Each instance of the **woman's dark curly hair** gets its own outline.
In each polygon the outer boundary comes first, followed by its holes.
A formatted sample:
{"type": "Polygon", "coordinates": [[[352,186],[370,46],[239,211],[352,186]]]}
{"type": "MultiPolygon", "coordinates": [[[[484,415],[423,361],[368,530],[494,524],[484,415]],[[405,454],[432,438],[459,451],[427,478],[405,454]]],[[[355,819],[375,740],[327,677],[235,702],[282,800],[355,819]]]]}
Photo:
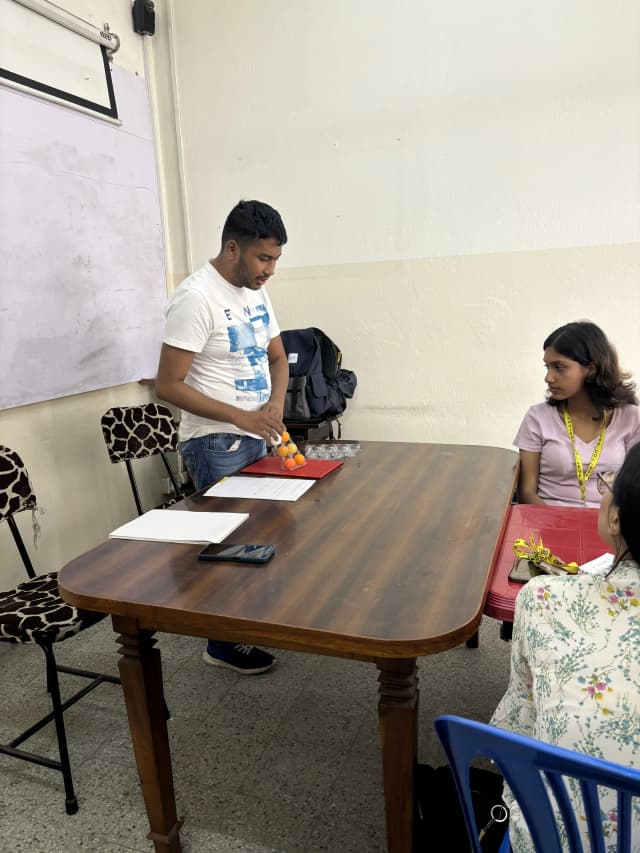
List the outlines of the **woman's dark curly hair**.
{"type": "MultiPolygon", "coordinates": [[[[630,404],[639,405],[635,392],[635,383],[631,381],[631,374],[620,370],[616,349],[611,345],[603,331],[596,324],[586,321],[567,323],[554,331],[544,340],[543,349],[552,347],[562,355],[585,366],[593,366],[595,372],[585,380],[585,388],[592,403],[600,409],[615,408],[630,404]]],[[[562,401],[548,399],[549,405],[558,406],[562,401]]]]}

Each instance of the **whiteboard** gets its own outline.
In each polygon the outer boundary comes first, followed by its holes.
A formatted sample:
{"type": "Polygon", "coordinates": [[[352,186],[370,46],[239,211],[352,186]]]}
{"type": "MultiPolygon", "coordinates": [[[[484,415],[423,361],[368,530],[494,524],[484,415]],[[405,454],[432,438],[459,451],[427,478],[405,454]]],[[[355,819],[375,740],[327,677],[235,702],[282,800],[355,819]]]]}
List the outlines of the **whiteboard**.
{"type": "Polygon", "coordinates": [[[111,70],[121,126],[0,86],[0,409],[36,402],[117,385],[155,375],[162,337],[164,307],[167,300],[157,176],[150,109],[146,81],[116,66],[111,70]]]}

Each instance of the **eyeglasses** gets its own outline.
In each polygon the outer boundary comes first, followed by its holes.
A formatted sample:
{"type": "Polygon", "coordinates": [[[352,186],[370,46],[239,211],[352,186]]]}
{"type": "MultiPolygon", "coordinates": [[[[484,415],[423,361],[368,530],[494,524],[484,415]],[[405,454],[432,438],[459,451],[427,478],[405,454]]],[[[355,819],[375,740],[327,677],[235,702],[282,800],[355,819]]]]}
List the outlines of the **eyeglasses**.
{"type": "Polygon", "coordinates": [[[601,473],[597,471],[596,478],[597,491],[602,495],[606,494],[607,490],[613,493],[613,486],[617,473],[616,471],[606,471],[601,473]]]}

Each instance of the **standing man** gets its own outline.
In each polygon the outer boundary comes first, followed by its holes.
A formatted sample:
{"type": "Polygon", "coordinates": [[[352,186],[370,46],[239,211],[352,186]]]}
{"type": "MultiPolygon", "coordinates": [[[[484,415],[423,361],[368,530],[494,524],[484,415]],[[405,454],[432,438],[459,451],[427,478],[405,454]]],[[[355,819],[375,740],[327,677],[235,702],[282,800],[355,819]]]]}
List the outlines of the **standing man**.
{"type": "MultiPolygon", "coordinates": [[[[180,426],[180,452],[196,488],[201,489],[265,456],[267,440],[278,437],[284,432],[283,410],[288,378],[288,363],[269,296],[263,287],[273,273],[288,236],[278,211],[260,201],[241,201],[233,208],[224,224],[219,254],[179,284],[166,310],[166,324],[156,383],[157,396],[183,410],[180,426]]],[[[244,675],[266,672],[275,662],[272,655],[254,646],[209,640],[203,658],[208,664],[230,668],[244,675]]]]}

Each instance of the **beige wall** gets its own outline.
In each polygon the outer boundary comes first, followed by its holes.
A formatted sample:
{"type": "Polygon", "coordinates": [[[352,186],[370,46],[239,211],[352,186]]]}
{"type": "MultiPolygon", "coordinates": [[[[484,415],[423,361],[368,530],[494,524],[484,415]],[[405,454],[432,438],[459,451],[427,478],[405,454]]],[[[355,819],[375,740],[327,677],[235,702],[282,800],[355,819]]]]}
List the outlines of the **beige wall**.
{"type": "MultiPolygon", "coordinates": [[[[360,383],[344,421],[346,438],[482,443],[509,446],[524,408],[542,397],[541,343],[552,327],[584,316],[599,322],[618,346],[623,364],[640,373],[639,207],[640,97],[639,8],[630,0],[608,5],[592,0],[556,0],[445,4],[431,0],[327,0],[323,5],[307,0],[157,0],[157,34],[145,42],[131,31],[129,0],[65,0],[61,5],[99,26],[107,20],[123,41],[115,62],[150,79],[158,138],[169,288],[216,251],[222,221],[239,197],[261,197],[281,209],[290,234],[278,275],[269,286],[282,328],[318,324],[337,340],[360,383]]],[[[123,387],[0,413],[0,440],[21,451],[33,472],[41,504],[47,508],[36,562],[41,570],[56,567],[99,540],[133,513],[124,471],[109,464],[97,423],[106,407],[147,399],[148,391],[138,386],[123,387]]],[[[17,564],[2,561],[0,581],[18,578],[17,564]]],[[[7,553],[8,531],[0,526],[0,544],[7,553]]]]}
{"type": "Polygon", "coordinates": [[[379,440],[428,441],[509,446],[527,406],[544,398],[542,342],[554,325],[576,318],[593,317],[616,339],[623,364],[640,376],[640,349],[637,329],[640,316],[639,244],[621,246],[572,248],[283,269],[269,287],[283,328],[316,324],[329,331],[343,349],[346,364],[357,372],[360,384],[343,421],[345,437],[379,440]]]}
{"type": "Polygon", "coordinates": [[[541,343],[553,327],[584,317],[599,322],[618,346],[623,364],[640,372],[640,217],[639,213],[640,95],[639,6],[631,0],[605,5],[595,0],[554,0],[447,4],[428,0],[332,0],[319,4],[310,0],[194,0],[188,3],[167,0],[173,23],[174,85],[178,100],[184,195],[190,241],[190,265],[196,267],[215,251],[224,215],[241,196],[269,200],[284,216],[290,239],[269,290],[282,328],[320,324],[343,348],[346,365],[357,371],[360,385],[344,421],[347,438],[455,441],[509,446],[525,408],[544,396],[541,343]]]}
{"type": "MultiPolygon", "coordinates": [[[[151,399],[148,388],[133,384],[7,410],[0,412],[0,442],[18,451],[29,469],[40,506],[46,511],[38,518],[42,533],[34,549],[30,513],[23,513],[16,517],[37,571],[42,572],[60,568],[65,562],[103,540],[112,529],[135,515],[135,508],[124,466],[110,464],[100,429],[100,417],[110,406],[134,404],[151,399]]],[[[129,0],[93,1],[65,0],[59,5],[101,28],[106,20],[121,39],[121,48],[114,62],[141,76],[145,74],[142,41],[132,30],[129,0]]],[[[25,577],[6,524],[0,524],[0,531],[0,585],[3,589],[25,577]]],[[[161,499],[160,488],[161,467],[153,460],[141,460],[136,469],[144,501],[155,502],[161,499]]]]}

